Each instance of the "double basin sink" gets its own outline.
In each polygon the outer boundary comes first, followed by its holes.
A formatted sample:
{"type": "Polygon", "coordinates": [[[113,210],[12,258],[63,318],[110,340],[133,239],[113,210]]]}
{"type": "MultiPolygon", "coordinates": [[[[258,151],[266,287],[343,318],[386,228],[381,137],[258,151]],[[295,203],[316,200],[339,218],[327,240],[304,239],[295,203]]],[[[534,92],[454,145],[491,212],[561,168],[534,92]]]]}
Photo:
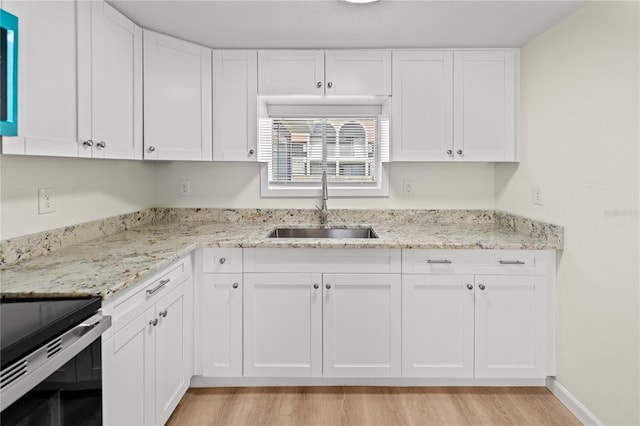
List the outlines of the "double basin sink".
{"type": "Polygon", "coordinates": [[[337,239],[360,238],[370,239],[378,237],[371,227],[353,227],[333,228],[329,227],[305,228],[283,228],[275,228],[268,236],[268,238],[322,238],[337,239]]]}

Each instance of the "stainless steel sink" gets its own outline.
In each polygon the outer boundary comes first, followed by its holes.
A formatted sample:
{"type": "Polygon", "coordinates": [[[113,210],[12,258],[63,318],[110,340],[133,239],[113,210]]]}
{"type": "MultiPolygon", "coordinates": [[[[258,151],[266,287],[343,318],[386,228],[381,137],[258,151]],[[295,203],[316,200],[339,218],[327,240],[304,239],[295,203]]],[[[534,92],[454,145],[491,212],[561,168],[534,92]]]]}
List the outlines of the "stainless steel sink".
{"type": "Polygon", "coordinates": [[[350,228],[276,228],[267,236],[270,238],[328,238],[333,239],[356,238],[378,238],[378,237],[371,227],[354,227],[350,228]]]}

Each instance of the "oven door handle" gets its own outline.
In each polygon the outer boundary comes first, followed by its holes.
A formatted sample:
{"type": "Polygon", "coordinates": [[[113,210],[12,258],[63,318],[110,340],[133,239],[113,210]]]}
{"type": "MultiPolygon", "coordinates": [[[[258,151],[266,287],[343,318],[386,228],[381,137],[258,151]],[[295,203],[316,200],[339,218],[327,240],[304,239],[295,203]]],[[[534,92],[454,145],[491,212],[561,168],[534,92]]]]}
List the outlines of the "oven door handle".
{"type": "Polygon", "coordinates": [[[0,402],[0,411],[4,410],[48,377],[96,340],[111,326],[111,317],[98,313],[59,336],[58,336],[18,361],[3,369],[0,374],[1,379],[0,402]]]}

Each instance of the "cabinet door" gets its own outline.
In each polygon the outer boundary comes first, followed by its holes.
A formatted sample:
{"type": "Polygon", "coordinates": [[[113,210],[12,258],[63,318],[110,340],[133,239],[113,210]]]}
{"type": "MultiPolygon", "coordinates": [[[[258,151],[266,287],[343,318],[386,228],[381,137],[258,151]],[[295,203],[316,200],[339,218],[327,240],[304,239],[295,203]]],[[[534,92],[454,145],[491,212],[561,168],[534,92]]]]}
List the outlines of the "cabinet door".
{"type": "Polygon", "coordinates": [[[312,50],[267,50],[258,52],[258,95],[324,95],[324,52],[312,50]]]}
{"type": "Polygon", "coordinates": [[[479,378],[530,378],[543,376],[541,365],[544,359],[544,293],[536,284],[534,276],[510,276],[476,275],[475,283],[475,376],[479,378]]]}
{"type": "Polygon", "coordinates": [[[509,50],[507,51],[458,51],[454,53],[454,148],[456,161],[516,161],[516,83],[517,51],[509,50]]]}
{"type": "Polygon", "coordinates": [[[403,351],[402,374],[406,377],[441,377],[472,378],[474,371],[474,296],[472,275],[404,275],[402,286],[402,339],[403,351]]]}
{"type": "Polygon", "coordinates": [[[156,411],[155,422],[162,425],[169,417],[188,388],[189,383],[185,369],[189,365],[186,356],[188,352],[184,317],[186,310],[184,292],[184,286],[181,284],[156,303],[156,315],[158,322],[155,328],[156,350],[156,385],[155,389],[156,401],[156,411]]]}
{"type": "Polygon", "coordinates": [[[325,68],[326,72],[325,83],[326,95],[366,95],[391,96],[391,52],[379,50],[345,51],[325,51],[325,68]]]}
{"type": "Polygon", "coordinates": [[[244,376],[291,377],[322,377],[322,305],[321,274],[301,273],[244,274],[244,376]]]}
{"type": "Polygon", "coordinates": [[[393,88],[392,107],[393,131],[391,156],[393,161],[451,161],[453,157],[453,51],[393,51],[393,88]]]}
{"type": "Polygon", "coordinates": [[[77,114],[78,106],[77,102],[76,1],[38,2],[4,0],[1,8],[19,17],[18,70],[18,135],[14,137],[2,136],[2,154],[40,155],[78,157],[77,114]]]}
{"type": "Polygon", "coordinates": [[[206,377],[242,377],[242,301],[243,297],[242,274],[203,274],[202,281],[200,307],[201,305],[201,319],[202,375],[206,377]]]}
{"type": "Polygon", "coordinates": [[[142,313],[107,341],[103,342],[103,416],[105,425],[147,425],[154,424],[155,392],[154,372],[155,350],[154,327],[148,323],[155,317],[155,310],[152,306],[148,311],[142,313]]]}
{"type": "Polygon", "coordinates": [[[329,377],[399,377],[401,373],[401,280],[399,274],[323,274],[323,375],[329,377]]]}
{"type": "MultiPolygon", "coordinates": [[[[103,1],[91,1],[90,5],[91,9],[90,55],[86,55],[90,61],[89,69],[91,76],[86,87],[80,87],[79,136],[81,140],[91,139],[93,143],[93,150],[82,149],[80,155],[104,158],[142,159],[142,29],[103,1]]],[[[80,82],[87,81],[83,77],[80,82]]],[[[78,57],[81,62],[83,57],[78,57]]]]}
{"type": "Polygon", "coordinates": [[[257,155],[257,50],[245,50],[239,51],[213,51],[213,161],[256,161],[257,155]]]}
{"type": "Polygon", "coordinates": [[[200,46],[143,29],[144,66],[144,158],[159,160],[212,160],[211,50],[200,46]]]}

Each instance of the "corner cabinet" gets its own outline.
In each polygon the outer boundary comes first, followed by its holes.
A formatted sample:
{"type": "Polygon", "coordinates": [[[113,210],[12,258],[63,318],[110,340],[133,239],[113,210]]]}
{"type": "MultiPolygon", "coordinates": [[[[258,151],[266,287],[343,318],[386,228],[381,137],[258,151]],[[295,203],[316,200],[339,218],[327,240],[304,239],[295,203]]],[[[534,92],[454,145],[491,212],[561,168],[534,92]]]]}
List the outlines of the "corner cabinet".
{"type": "Polygon", "coordinates": [[[188,388],[193,371],[192,357],[193,353],[193,283],[190,258],[186,258],[141,284],[119,294],[103,306],[103,312],[113,318],[112,326],[103,337],[102,351],[103,367],[103,417],[105,425],[141,424],[164,424],[188,388]]]}
{"type": "Polygon", "coordinates": [[[474,161],[501,162],[518,161],[519,87],[519,49],[493,49],[489,50],[412,50],[394,51],[393,71],[392,128],[392,148],[391,157],[393,161],[474,161]]]}
{"type": "Polygon", "coordinates": [[[211,50],[207,48],[148,30],[143,30],[144,72],[144,160],[171,160],[212,161],[212,87],[211,50]]]}
{"type": "Polygon", "coordinates": [[[112,7],[103,1],[80,1],[77,6],[78,12],[78,85],[79,90],[78,109],[78,135],[80,142],[79,157],[126,159],[142,159],[142,83],[142,29],[112,7]]]}
{"type": "Polygon", "coordinates": [[[266,50],[258,52],[258,94],[263,95],[348,95],[387,96],[391,95],[391,52],[384,50],[337,50],[333,51],[311,50],[266,50]]]}
{"type": "Polygon", "coordinates": [[[257,50],[213,50],[213,161],[257,161],[257,50]]]}

